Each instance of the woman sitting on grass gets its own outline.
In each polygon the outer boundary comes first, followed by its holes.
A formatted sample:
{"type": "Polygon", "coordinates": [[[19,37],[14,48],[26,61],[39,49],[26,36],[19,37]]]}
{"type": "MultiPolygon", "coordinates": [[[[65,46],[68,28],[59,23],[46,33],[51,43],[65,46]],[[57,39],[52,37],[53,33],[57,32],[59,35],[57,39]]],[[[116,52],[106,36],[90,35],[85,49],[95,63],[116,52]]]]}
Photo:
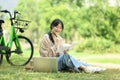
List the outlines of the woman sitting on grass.
{"type": "Polygon", "coordinates": [[[104,71],[105,69],[99,67],[95,67],[91,66],[88,64],[78,61],[74,58],[69,55],[68,53],[69,49],[63,51],[62,53],[56,51],[60,48],[61,44],[65,43],[64,42],[63,39],[59,34],[63,31],[64,27],[64,26],[63,22],[59,19],[55,19],[55,21],[54,19],[50,26],[50,31],[46,34],[44,35],[41,41],[41,43],[40,47],[39,52],[42,57],[58,57],[58,70],[61,71],[68,71],[73,70],[77,72],[79,72],[83,71],[87,73],[91,73],[104,71]]]}

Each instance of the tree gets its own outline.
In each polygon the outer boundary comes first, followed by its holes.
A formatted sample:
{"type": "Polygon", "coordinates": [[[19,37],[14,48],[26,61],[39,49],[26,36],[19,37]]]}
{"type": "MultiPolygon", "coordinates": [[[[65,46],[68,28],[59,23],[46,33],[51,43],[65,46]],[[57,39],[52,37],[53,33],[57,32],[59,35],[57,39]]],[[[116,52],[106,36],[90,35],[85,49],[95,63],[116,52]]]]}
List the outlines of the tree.
{"type": "Polygon", "coordinates": [[[38,45],[39,41],[43,35],[45,33],[49,31],[49,27],[52,20],[56,18],[60,18],[64,23],[65,27],[65,29],[61,35],[66,39],[66,41],[78,40],[79,42],[80,37],[85,38],[96,37],[100,37],[116,42],[120,42],[119,36],[120,34],[119,30],[120,24],[119,22],[120,8],[116,6],[114,7],[109,6],[108,1],[106,0],[87,0],[88,1],[86,5],[86,0],[83,0],[44,0],[29,0],[23,1],[25,0],[20,0],[19,4],[17,8],[24,16],[23,16],[24,18],[32,20],[29,30],[27,35],[35,42],[36,42],[38,45]]]}

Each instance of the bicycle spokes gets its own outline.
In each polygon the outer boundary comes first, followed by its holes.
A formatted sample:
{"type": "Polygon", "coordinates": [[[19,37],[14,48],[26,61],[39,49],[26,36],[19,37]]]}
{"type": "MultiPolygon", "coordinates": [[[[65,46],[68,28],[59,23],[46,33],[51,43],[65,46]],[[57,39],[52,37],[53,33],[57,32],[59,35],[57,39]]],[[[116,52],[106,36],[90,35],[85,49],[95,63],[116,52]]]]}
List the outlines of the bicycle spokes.
{"type": "Polygon", "coordinates": [[[33,55],[33,46],[31,42],[28,38],[21,36],[17,37],[19,38],[19,41],[22,46],[22,53],[18,53],[14,50],[16,50],[14,46],[14,43],[11,49],[11,53],[10,57],[7,57],[8,62],[13,65],[25,65],[29,62],[33,55]],[[12,51],[13,51],[13,52],[12,53],[12,51]]]}

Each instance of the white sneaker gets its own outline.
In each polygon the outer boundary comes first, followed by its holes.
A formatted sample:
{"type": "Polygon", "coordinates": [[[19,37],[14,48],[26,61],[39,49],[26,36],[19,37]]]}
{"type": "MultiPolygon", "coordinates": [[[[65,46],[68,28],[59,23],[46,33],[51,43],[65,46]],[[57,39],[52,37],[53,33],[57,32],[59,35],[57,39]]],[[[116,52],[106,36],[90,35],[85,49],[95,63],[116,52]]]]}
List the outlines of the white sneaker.
{"type": "Polygon", "coordinates": [[[87,66],[85,69],[86,74],[87,73],[91,73],[100,72],[107,70],[105,68],[95,67],[91,66],[87,66]]]}
{"type": "Polygon", "coordinates": [[[95,67],[96,69],[95,73],[96,72],[101,72],[107,70],[105,68],[97,67],[95,67]]]}
{"type": "Polygon", "coordinates": [[[95,70],[92,66],[88,66],[85,68],[85,72],[88,73],[94,73],[95,71],[95,70]]]}

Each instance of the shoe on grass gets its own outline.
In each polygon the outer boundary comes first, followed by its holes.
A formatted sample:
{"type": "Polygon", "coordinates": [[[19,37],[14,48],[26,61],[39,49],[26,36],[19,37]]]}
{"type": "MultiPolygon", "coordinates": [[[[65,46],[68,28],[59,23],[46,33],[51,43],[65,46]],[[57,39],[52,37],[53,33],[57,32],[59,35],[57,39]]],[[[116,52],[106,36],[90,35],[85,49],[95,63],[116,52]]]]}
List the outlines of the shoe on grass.
{"type": "Polygon", "coordinates": [[[91,66],[87,66],[84,71],[87,73],[94,73],[101,72],[107,70],[104,68],[91,66]]]}

